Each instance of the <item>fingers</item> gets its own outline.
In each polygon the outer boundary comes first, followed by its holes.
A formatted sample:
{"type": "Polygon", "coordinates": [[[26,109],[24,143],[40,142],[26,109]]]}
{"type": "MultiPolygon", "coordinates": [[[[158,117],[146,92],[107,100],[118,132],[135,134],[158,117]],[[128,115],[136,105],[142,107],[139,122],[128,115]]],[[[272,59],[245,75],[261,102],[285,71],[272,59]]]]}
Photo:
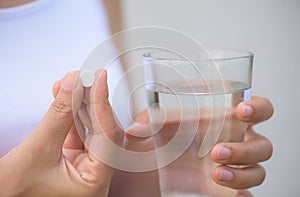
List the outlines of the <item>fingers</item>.
{"type": "Polygon", "coordinates": [[[235,168],[222,165],[216,167],[213,172],[212,176],[215,182],[221,185],[232,188],[237,189],[246,189],[255,186],[259,185],[264,181],[266,173],[263,167],[257,164],[248,167],[240,168],[235,168]]]}
{"type": "Polygon", "coordinates": [[[85,157],[76,165],[77,170],[80,171],[81,177],[86,182],[109,187],[110,182],[113,172],[113,165],[119,157],[116,153],[114,145],[122,146],[123,140],[123,131],[119,128],[114,116],[113,111],[108,100],[108,95],[107,74],[105,70],[96,71],[95,79],[92,87],[83,87],[81,105],[78,111],[77,117],[89,130],[84,143],[87,152],[85,157]]]}
{"type": "MultiPolygon", "coordinates": [[[[218,144],[211,150],[211,157],[216,163],[223,164],[216,167],[213,172],[213,179],[218,183],[225,186],[237,189],[246,189],[261,184],[265,177],[265,169],[256,163],[258,163],[269,159],[272,155],[273,150],[272,143],[266,138],[254,132],[251,127],[249,127],[247,132],[245,134],[245,142],[231,142],[218,144]],[[226,165],[243,165],[248,167],[240,168],[236,168],[226,165]]],[[[270,101],[264,98],[258,97],[253,97],[251,100],[240,103],[237,108],[236,113],[237,117],[242,121],[249,123],[250,126],[252,125],[269,119],[273,114],[273,107],[270,101]]],[[[244,191],[239,193],[239,195],[250,196],[252,195],[248,192],[244,191]]]]}
{"type": "Polygon", "coordinates": [[[87,110],[89,114],[92,129],[90,129],[85,141],[85,144],[89,152],[100,161],[116,162],[117,156],[115,151],[117,151],[117,146],[121,147],[123,143],[123,133],[122,129],[118,126],[118,122],[116,121],[114,116],[113,111],[108,100],[108,95],[107,74],[105,70],[98,70],[96,74],[94,83],[90,90],[89,101],[87,105],[87,110]]]}
{"type": "Polygon", "coordinates": [[[211,152],[211,158],[216,162],[221,164],[236,165],[246,165],[255,164],[269,159],[272,155],[273,150],[272,143],[266,138],[256,133],[252,130],[248,130],[246,134],[246,141],[242,142],[221,143],[216,145],[211,152]]]}
{"type": "Polygon", "coordinates": [[[220,164],[224,164],[216,167],[213,172],[213,179],[218,183],[225,186],[237,189],[244,189],[252,187],[258,185],[262,183],[265,177],[265,170],[259,165],[257,163],[264,161],[270,158],[272,154],[273,148],[271,142],[266,138],[256,133],[251,129],[246,132],[245,141],[243,142],[222,143],[218,144],[212,149],[211,156],[212,160],[220,164]],[[236,169],[225,165],[245,165],[248,167],[240,168],[236,169]]]}
{"type": "MultiPolygon", "coordinates": [[[[49,145],[61,149],[66,136],[73,122],[72,105],[71,106],[72,100],[72,96],[73,86],[75,78],[75,74],[71,72],[66,74],[61,83],[61,87],[54,101],[40,123],[34,131],[34,134],[36,138],[35,140],[45,143],[45,146],[49,145]]],[[[59,86],[53,85],[57,88],[59,86]]]]}
{"type": "Polygon", "coordinates": [[[272,104],[268,99],[260,97],[255,96],[251,98],[253,99],[243,102],[239,103],[237,107],[236,114],[238,118],[242,121],[254,124],[264,121],[270,118],[273,114],[274,110],[272,104]]]}
{"type": "Polygon", "coordinates": [[[63,147],[69,149],[82,149],[83,151],[84,145],[83,147],[83,142],[77,131],[75,123],[73,123],[66,137],[64,142],[63,147]]]}
{"type": "Polygon", "coordinates": [[[91,123],[95,133],[104,133],[114,142],[121,145],[123,138],[122,139],[123,133],[118,124],[116,120],[112,109],[108,100],[108,93],[107,76],[107,72],[104,70],[97,70],[94,84],[91,89],[90,94],[90,107],[89,107],[91,123]]]}

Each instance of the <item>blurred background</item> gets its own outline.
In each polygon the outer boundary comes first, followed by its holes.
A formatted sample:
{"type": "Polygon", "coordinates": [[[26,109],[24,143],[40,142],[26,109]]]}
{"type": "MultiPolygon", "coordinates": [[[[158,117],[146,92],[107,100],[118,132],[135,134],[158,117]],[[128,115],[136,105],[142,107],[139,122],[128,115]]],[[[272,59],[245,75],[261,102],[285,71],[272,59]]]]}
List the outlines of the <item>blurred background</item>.
{"type": "Polygon", "coordinates": [[[300,80],[299,76],[300,72],[299,56],[300,48],[300,0],[246,0],[242,1],[234,0],[225,1],[209,0],[189,0],[185,1],[173,0],[153,0],[149,1],[143,0],[128,0],[124,1],[106,1],[112,25],[112,32],[140,26],[158,26],[174,28],[183,32],[200,42],[207,48],[217,48],[249,50],[255,53],[252,94],[270,98],[276,110],[272,119],[255,127],[256,131],[266,136],[273,142],[274,150],[273,157],[268,161],[263,163],[267,171],[266,181],[260,186],[251,189],[252,193],[257,197],[272,196],[276,197],[285,196],[296,197],[300,195],[300,188],[298,184],[300,173],[300,152],[300,134],[298,126],[300,106],[300,80]]]}

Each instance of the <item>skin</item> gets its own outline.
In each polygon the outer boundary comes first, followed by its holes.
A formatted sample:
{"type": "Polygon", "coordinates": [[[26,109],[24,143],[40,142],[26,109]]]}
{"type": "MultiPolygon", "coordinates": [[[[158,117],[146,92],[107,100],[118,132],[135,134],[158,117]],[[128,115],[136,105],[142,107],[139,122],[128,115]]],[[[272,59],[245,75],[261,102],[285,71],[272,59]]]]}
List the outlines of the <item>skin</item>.
{"type": "MultiPolygon", "coordinates": [[[[55,99],[47,113],[38,126],[26,140],[0,159],[0,185],[1,195],[7,196],[107,196],[112,178],[110,196],[117,196],[121,193],[125,196],[140,196],[148,193],[155,196],[160,195],[152,189],[157,187],[157,172],[134,174],[118,171],[113,175],[114,170],[97,160],[85,149],[74,125],[71,103],[73,81],[65,78],[53,84],[53,93],[55,99]],[[150,183],[154,187],[142,187],[150,183]],[[136,183],[144,183],[137,187],[136,183]]],[[[273,113],[273,106],[267,99],[259,97],[254,97],[249,101],[238,104],[236,115],[240,120],[248,123],[248,128],[245,137],[245,141],[237,143],[225,143],[217,144],[211,152],[211,159],[220,164],[212,173],[213,180],[221,185],[240,190],[238,196],[253,196],[246,189],[261,184],[265,177],[266,173],[263,167],[257,163],[267,160],[271,157],[273,148],[271,142],[266,138],[253,130],[254,125],[269,119],[273,113]],[[229,170],[233,175],[230,180],[223,180],[224,170],[229,170]],[[221,147],[228,148],[230,153],[225,160],[222,153],[221,147]],[[245,105],[252,107],[252,114],[245,114],[245,105]],[[232,165],[240,165],[240,168],[233,168],[232,165]]],[[[111,139],[117,144],[121,145],[123,132],[120,128],[116,129],[111,108],[107,99],[106,73],[102,78],[98,77],[98,83],[103,85],[93,89],[102,101],[97,104],[100,109],[96,115],[104,131],[108,136],[112,135],[111,139]],[[104,121],[98,117],[105,109],[109,121],[104,121]]],[[[34,0],[0,0],[0,8],[10,8],[31,2],[34,0]]]]}
{"type": "MultiPolygon", "coordinates": [[[[240,196],[253,196],[245,189],[260,185],[264,180],[266,173],[264,169],[259,163],[268,160],[272,155],[273,148],[271,143],[268,139],[261,135],[256,133],[253,129],[253,126],[270,118],[273,114],[273,107],[270,101],[264,98],[254,96],[251,100],[239,104],[236,111],[236,116],[242,121],[248,123],[247,131],[245,134],[245,139],[243,142],[227,143],[222,143],[215,145],[211,152],[211,159],[220,164],[212,173],[212,178],[219,184],[228,187],[240,190],[239,193],[240,196]],[[230,156],[226,159],[220,159],[220,147],[225,147],[230,150],[230,156]],[[230,180],[222,180],[222,176],[223,170],[230,170],[233,174],[233,178],[230,180]],[[246,113],[245,107],[250,107],[252,113],[246,113]],[[239,164],[240,168],[228,167],[230,166],[239,164]]],[[[117,196],[120,192],[125,196],[133,196],[148,193],[156,196],[160,193],[152,190],[159,188],[157,183],[158,177],[156,171],[144,173],[132,173],[116,171],[114,175],[110,191],[110,196],[117,196]],[[137,185],[137,183],[146,183],[137,188],[144,188],[136,191],[137,185]],[[147,185],[152,185],[152,187],[148,187],[147,185]],[[137,192],[132,193],[132,190],[137,192]]],[[[61,83],[60,81],[54,84],[53,90],[53,94],[56,95],[61,83]]],[[[144,112],[143,116],[138,116],[136,122],[144,122],[148,120],[144,112]]]]}
{"type": "Polygon", "coordinates": [[[244,141],[236,143],[221,143],[216,145],[211,152],[211,159],[220,164],[220,165],[216,167],[212,174],[213,179],[219,184],[225,186],[241,190],[238,196],[252,196],[250,193],[244,190],[245,189],[259,185],[264,181],[266,174],[265,169],[260,165],[258,163],[268,160],[272,156],[273,148],[272,143],[265,137],[255,132],[253,126],[261,122],[268,120],[273,114],[274,110],[271,102],[267,99],[255,96],[250,100],[239,104],[237,108],[236,115],[240,120],[248,123],[248,126],[244,141]],[[230,155],[225,159],[220,159],[220,147],[227,147],[230,151],[230,155]],[[221,179],[223,170],[227,170],[233,173],[232,179],[225,181],[221,179]],[[251,114],[245,113],[245,106],[251,107],[253,109],[251,114]],[[241,165],[241,168],[234,168],[227,165],[241,165]]]}
{"type": "MultiPolygon", "coordinates": [[[[148,194],[144,189],[154,189],[146,186],[154,182],[154,186],[157,186],[157,176],[155,172],[133,175],[129,173],[119,172],[115,173],[114,178],[119,180],[119,189],[116,181],[111,182],[114,170],[96,159],[85,149],[74,124],[71,104],[74,81],[78,73],[68,73],[64,78],[53,85],[53,92],[55,99],[48,111],[37,127],[27,139],[11,151],[6,155],[0,159],[0,186],[1,194],[7,196],[107,196],[111,185],[111,196],[115,193],[127,195],[125,194],[131,191],[131,196],[139,196],[139,192],[148,194]],[[141,184],[141,190],[136,191],[137,186],[130,183],[136,183],[137,179],[141,184]]],[[[252,196],[245,189],[261,184],[265,177],[265,169],[257,163],[267,160],[272,156],[272,144],[268,139],[254,132],[253,125],[268,119],[272,116],[273,110],[272,104],[266,99],[258,97],[254,97],[250,100],[239,104],[237,110],[237,117],[249,125],[244,142],[234,143],[225,143],[217,144],[213,149],[211,153],[211,158],[220,165],[216,167],[212,174],[213,179],[219,184],[233,188],[240,189],[239,196],[252,196]],[[219,149],[224,146],[230,149],[231,155],[226,159],[219,159],[220,155],[219,149]],[[222,180],[222,172],[225,168],[233,173],[232,179],[227,181],[222,180]],[[253,113],[245,117],[244,105],[252,106],[253,113]],[[242,165],[246,167],[235,169],[227,165],[242,165]]],[[[116,127],[117,124],[113,117],[113,113],[108,100],[107,75],[105,71],[99,71],[96,76],[96,80],[95,85],[91,89],[91,93],[95,95],[99,102],[94,103],[97,110],[96,116],[99,126],[104,129],[103,132],[117,145],[122,146],[123,140],[123,132],[120,128],[116,127]],[[101,114],[106,114],[105,118],[99,118],[101,114]]],[[[160,195],[156,192],[155,196],[160,195]]]]}
{"type": "MultiPolygon", "coordinates": [[[[0,183],[1,196],[107,196],[114,169],[108,166],[95,159],[91,153],[85,149],[76,129],[73,121],[72,104],[72,96],[73,86],[77,73],[68,73],[61,81],[59,86],[55,85],[55,99],[50,108],[36,128],[26,140],[0,159],[0,183]]],[[[99,102],[94,104],[101,114],[107,114],[107,117],[113,117],[112,110],[108,101],[107,76],[105,71],[97,74],[95,85],[90,91],[99,98],[99,102]]],[[[123,139],[123,131],[115,126],[114,118],[111,122],[106,119],[101,119],[97,116],[99,127],[104,128],[100,130],[118,145],[121,146],[123,139]]]]}
{"type": "MultiPolygon", "coordinates": [[[[273,148],[271,142],[266,138],[253,130],[253,126],[261,122],[269,119],[273,113],[273,107],[269,100],[259,97],[254,96],[251,100],[241,103],[237,106],[236,115],[238,119],[248,124],[247,130],[245,134],[245,140],[242,142],[220,143],[214,146],[210,155],[212,160],[219,164],[212,172],[212,177],[215,182],[221,185],[239,190],[238,196],[253,196],[246,189],[259,185],[264,181],[266,173],[264,168],[257,163],[268,160],[272,155],[273,148]],[[223,174],[225,169],[229,171],[233,174],[229,180],[224,180],[223,174]],[[230,150],[228,155],[226,159],[220,150],[223,146],[230,150]],[[247,107],[251,108],[250,112],[247,113],[247,107]],[[240,168],[234,168],[237,164],[240,168]]],[[[153,171],[145,173],[133,173],[120,171],[116,171],[114,175],[110,191],[110,196],[117,196],[121,192],[125,197],[138,196],[159,196],[158,176],[157,171],[153,171]],[[135,189],[139,187],[139,191],[135,189]]],[[[139,151],[148,151],[144,148],[151,147],[151,143],[146,139],[139,139],[131,136],[127,130],[126,135],[127,140],[132,144],[136,143],[136,146],[131,145],[130,148],[139,151]]],[[[143,112],[134,120],[142,125],[149,121],[147,114],[143,112]]]]}

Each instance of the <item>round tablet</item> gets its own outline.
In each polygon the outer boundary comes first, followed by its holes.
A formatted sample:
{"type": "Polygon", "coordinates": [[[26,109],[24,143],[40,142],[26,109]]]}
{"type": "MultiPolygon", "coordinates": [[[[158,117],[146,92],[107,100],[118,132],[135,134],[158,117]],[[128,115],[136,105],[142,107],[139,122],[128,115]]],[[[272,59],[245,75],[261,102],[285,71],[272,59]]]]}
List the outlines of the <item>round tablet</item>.
{"type": "Polygon", "coordinates": [[[81,71],[79,76],[82,84],[84,88],[85,87],[90,87],[92,86],[95,79],[95,73],[92,71],[88,70],[85,70],[81,71]]]}

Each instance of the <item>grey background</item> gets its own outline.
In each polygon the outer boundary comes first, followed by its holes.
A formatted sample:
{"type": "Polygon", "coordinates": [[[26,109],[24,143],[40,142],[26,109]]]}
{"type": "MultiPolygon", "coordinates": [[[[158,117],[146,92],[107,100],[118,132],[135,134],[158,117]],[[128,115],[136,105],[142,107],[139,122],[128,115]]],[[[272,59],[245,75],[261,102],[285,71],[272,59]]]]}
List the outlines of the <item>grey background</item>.
{"type": "Polygon", "coordinates": [[[300,50],[300,0],[228,0],[224,1],[210,0],[147,0],[128,0],[121,1],[122,21],[122,29],[146,25],[163,26],[177,29],[191,36],[209,48],[219,48],[249,50],[255,53],[253,80],[253,94],[269,98],[275,107],[275,113],[272,119],[255,127],[256,131],[266,136],[274,143],[274,156],[268,161],[263,163],[267,171],[266,181],[260,186],[250,189],[255,197],[272,196],[276,197],[285,196],[293,197],[300,196],[299,177],[300,156],[298,152],[300,147],[300,134],[297,124],[299,120],[300,100],[299,81],[300,68],[299,64],[300,50]]]}

